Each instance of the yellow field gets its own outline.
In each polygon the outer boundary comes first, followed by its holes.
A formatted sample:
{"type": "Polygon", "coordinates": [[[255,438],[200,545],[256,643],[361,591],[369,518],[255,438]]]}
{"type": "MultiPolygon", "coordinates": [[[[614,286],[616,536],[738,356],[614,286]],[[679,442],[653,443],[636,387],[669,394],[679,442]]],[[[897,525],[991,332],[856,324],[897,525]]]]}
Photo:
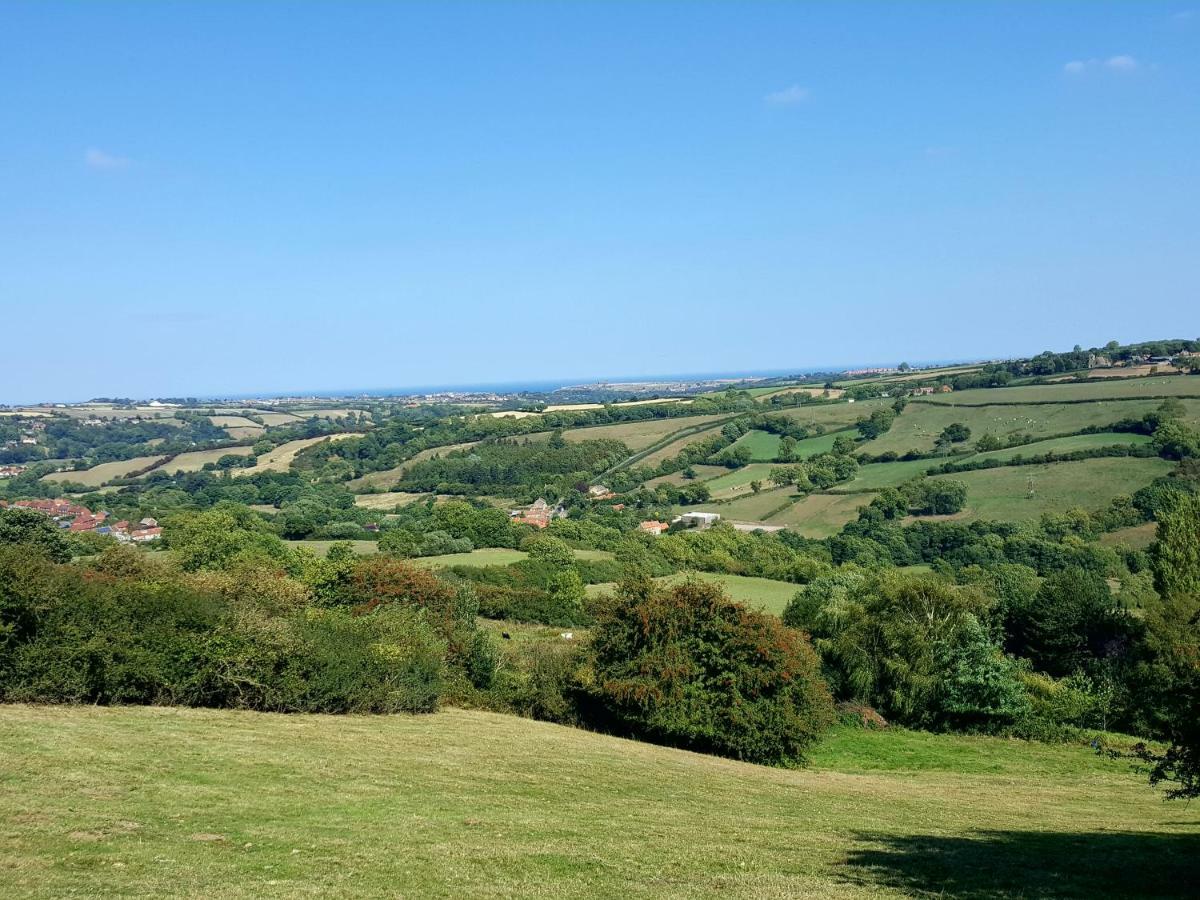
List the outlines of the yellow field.
{"type": "Polygon", "coordinates": [[[355,496],[355,505],[361,508],[376,510],[389,510],[415,501],[426,495],[401,492],[393,492],[380,494],[361,494],[355,496]]]}
{"type": "Polygon", "coordinates": [[[67,482],[82,484],[89,487],[98,487],[112,480],[126,476],[130,473],[150,466],[163,458],[162,456],[144,456],[125,460],[103,463],[83,471],[52,473],[43,477],[42,481],[67,482]]]}
{"type": "Polygon", "coordinates": [[[564,431],[563,435],[566,440],[578,442],[587,440],[612,439],[621,441],[633,451],[642,450],[671,434],[685,428],[726,418],[726,415],[705,415],[645,420],[600,426],[576,428],[564,431]]]}
{"type": "Polygon", "coordinates": [[[245,469],[235,470],[235,476],[251,475],[259,472],[270,471],[287,471],[298,454],[304,449],[327,440],[333,441],[353,437],[361,437],[361,434],[352,433],[303,439],[288,442],[259,457],[255,466],[245,469]]]}
{"type": "Polygon", "coordinates": [[[253,448],[243,446],[187,452],[179,454],[172,460],[154,470],[172,474],[179,472],[193,472],[202,470],[204,465],[210,462],[214,463],[224,455],[249,456],[253,448]]]}
{"type": "Polygon", "coordinates": [[[230,427],[261,427],[256,423],[249,419],[238,415],[214,415],[209,417],[210,422],[217,427],[229,428],[230,427]]]}
{"type": "Polygon", "coordinates": [[[267,426],[275,426],[291,424],[301,420],[297,416],[283,412],[265,412],[256,410],[254,414],[261,418],[267,426]]]}
{"type": "Polygon", "coordinates": [[[446,455],[452,452],[467,449],[477,445],[479,441],[472,441],[431,448],[419,452],[399,466],[389,469],[369,473],[347,482],[345,487],[352,492],[366,488],[378,488],[389,489],[401,480],[405,471],[415,464],[432,458],[446,455]]]}

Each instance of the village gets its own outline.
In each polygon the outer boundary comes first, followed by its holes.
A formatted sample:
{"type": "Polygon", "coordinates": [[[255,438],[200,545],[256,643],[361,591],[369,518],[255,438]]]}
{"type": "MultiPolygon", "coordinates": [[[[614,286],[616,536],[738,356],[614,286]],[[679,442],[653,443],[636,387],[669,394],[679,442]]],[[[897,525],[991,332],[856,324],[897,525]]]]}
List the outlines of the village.
{"type": "Polygon", "coordinates": [[[124,520],[107,523],[110,516],[106,511],[93,511],[83,506],[60,499],[34,499],[9,502],[0,500],[0,509],[11,508],[29,509],[47,515],[57,523],[60,529],[73,533],[92,533],[111,536],[121,543],[145,543],[161,539],[162,529],[157,520],[148,516],[135,523],[124,520]]]}

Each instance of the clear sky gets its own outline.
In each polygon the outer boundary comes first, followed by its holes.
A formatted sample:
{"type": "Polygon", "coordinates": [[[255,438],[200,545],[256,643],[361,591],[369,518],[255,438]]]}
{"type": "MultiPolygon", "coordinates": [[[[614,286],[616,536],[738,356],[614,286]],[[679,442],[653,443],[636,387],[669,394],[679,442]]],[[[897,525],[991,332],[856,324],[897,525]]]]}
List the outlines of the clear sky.
{"type": "Polygon", "coordinates": [[[0,14],[0,402],[497,382],[534,378],[758,370],[1020,354],[1118,340],[1200,335],[1200,3],[1117,3],[381,3],[2,3],[0,14]]]}

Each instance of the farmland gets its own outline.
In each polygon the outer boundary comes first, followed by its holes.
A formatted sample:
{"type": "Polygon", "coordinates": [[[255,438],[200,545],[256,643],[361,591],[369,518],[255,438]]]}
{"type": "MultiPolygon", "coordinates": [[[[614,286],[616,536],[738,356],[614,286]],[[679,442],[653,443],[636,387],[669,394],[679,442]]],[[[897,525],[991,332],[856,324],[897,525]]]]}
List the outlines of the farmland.
{"type": "MultiPolygon", "coordinates": [[[[443,568],[456,565],[475,566],[504,566],[527,559],[529,554],[519,550],[497,548],[495,549],[479,549],[468,552],[416,558],[413,562],[426,568],[443,568]]],[[[577,559],[586,560],[595,560],[612,559],[611,554],[604,551],[590,550],[574,550],[577,559]]]]}
{"type": "Polygon", "coordinates": [[[163,456],[143,456],[125,460],[103,463],[82,471],[68,471],[46,475],[42,480],[76,483],[91,487],[99,487],[115,479],[127,477],[130,473],[149,468],[161,460],[163,456]]]}
{"type": "Polygon", "coordinates": [[[1151,438],[1146,434],[1102,432],[1098,433],[1075,435],[1041,441],[1006,449],[976,454],[974,459],[990,459],[1009,460],[1017,456],[1027,457],[1045,454],[1049,452],[1064,453],[1118,445],[1137,445],[1149,443],[1151,438]]]}
{"type": "Polygon", "coordinates": [[[953,478],[965,482],[968,490],[966,509],[955,517],[963,520],[990,519],[1013,521],[1032,521],[1047,512],[1060,512],[1073,506],[1093,510],[1105,506],[1117,495],[1130,494],[1171,470],[1172,464],[1159,458],[1127,458],[1117,457],[1027,466],[1005,467],[934,476],[938,478],[953,478]],[[1033,497],[1029,496],[1029,480],[1033,479],[1033,497]]]}
{"type": "Polygon", "coordinates": [[[390,469],[368,473],[346,483],[347,488],[354,491],[370,488],[378,488],[389,489],[397,484],[403,477],[404,472],[413,465],[428,459],[444,456],[454,452],[464,450],[477,445],[477,440],[426,449],[414,454],[412,458],[400,465],[390,469]]]}
{"type": "MultiPolygon", "coordinates": [[[[1125,417],[1139,417],[1157,408],[1160,401],[1143,399],[1117,403],[1089,403],[1030,405],[992,405],[980,407],[959,407],[922,402],[910,403],[888,431],[868,444],[870,452],[876,454],[892,451],[901,454],[911,451],[931,452],[944,428],[953,423],[962,423],[970,429],[973,440],[989,433],[1002,439],[1010,435],[1026,434],[1035,439],[1075,433],[1085,428],[1107,426],[1125,417]]],[[[1001,389],[985,392],[993,396],[1001,394],[1001,389]]]]}
{"type": "Polygon", "coordinates": [[[160,471],[168,473],[200,471],[207,463],[214,463],[222,457],[228,455],[243,457],[251,454],[251,448],[243,445],[209,450],[180,453],[171,460],[151,471],[160,471]]]}
{"type": "Polygon", "coordinates": [[[993,389],[978,389],[931,396],[928,402],[948,404],[983,403],[988,404],[1073,401],[1120,400],[1142,398],[1156,398],[1170,396],[1200,398],[1200,378],[1184,376],[1154,376],[1124,380],[1107,379],[1099,381],[1073,382],[1050,385],[1033,385],[993,389]]]}
{"type": "Polygon", "coordinates": [[[778,454],[781,439],[778,435],[758,430],[752,430],[741,437],[734,443],[734,447],[745,447],[750,449],[752,462],[769,462],[775,460],[778,454]]]}
{"type": "Polygon", "coordinates": [[[236,470],[238,475],[246,475],[266,471],[287,471],[291,465],[298,453],[307,448],[326,440],[337,440],[361,435],[347,433],[323,437],[301,439],[287,442],[258,457],[256,464],[252,468],[236,470]]]}
{"type": "Polygon", "coordinates": [[[355,495],[355,505],[362,508],[376,510],[390,510],[397,506],[407,504],[419,499],[425,495],[401,492],[388,492],[390,493],[366,494],[355,495]]]}
{"type": "Polygon", "coordinates": [[[845,524],[856,519],[859,508],[869,504],[874,495],[868,493],[844,494],[812,494],[799,500],[781,512],[766,519],[766,524],[783,525],[806,537],[821,538],[836,534],[845,524]]]}
{"type": "Polygon", "coordinates": [[[670,435],[685,428],[711,423],[727,417],[718,415],[703,415],[650,419],[615,424],[576,428],[565,430],[562,436],[569,441],[581,441],[607,439],[619,440],[633,451],[643,450],[670,435]]]}
{"type": "Polygon", "coordinates": [[[1084,746],[1028,744],[993,738],[839,729],[817,747],[808,770],[771,769],[492,713],[453,709],[426,716],[304,716],[190,709],[8,706],[0,708],[1,855],[8,897],[122,894],[248,897],[406,893],[426,896],[841,897],[951,894],[974,897],[1185,893],[1196,880],[1200,846],[1189,807],[1163,804],[1123,762],[1107,760],[1084,746]]]}

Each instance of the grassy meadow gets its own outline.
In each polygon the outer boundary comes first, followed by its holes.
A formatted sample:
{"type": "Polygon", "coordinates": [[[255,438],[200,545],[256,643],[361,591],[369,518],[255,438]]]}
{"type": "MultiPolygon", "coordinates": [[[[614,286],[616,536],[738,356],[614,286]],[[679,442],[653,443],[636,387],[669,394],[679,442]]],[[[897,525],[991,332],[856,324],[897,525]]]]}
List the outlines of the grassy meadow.
{"type": "Polygon", "coordinates": [[[723,415],[701,415],[641,420],[608,425],[575,428],[564,430],[563,437],[567,440],[576,442],[589,440],[610,439],[620,441],[635,452],[649,447],[676,432],[686,428],[707,424],[728,417],[723,415]]]}
{"type": "Polygon", "coordinates": [[[251,454],[253,448],[245,446],[230,447],[199,451],[192,451],[179,454],[173,459],[161,466],[157,467],[155,471],[161,471],[169,474],[177,472],[193,472],[202,470],[207,463],[216,463],[222,456],[231,455],[243,457],[251,454]]]}
{"type": "Polygon", "coordinates": [[[890,731],[837,730],[816,750],[808,770],[772,769],[485,712],[450,709],[428,716],[310,716],[164,708],[34,707],[0,706],[0,859],[7,898],[97,895],[272,897],[362,895],[453,897],[783,897],[1036,896],[1188,895],[1200,877],[1200,840],[1191,806],[1165,803],[1124,763],[1101,758],[1086,747],[890,731]]]}
{"type": "Polygon", "coordinates": [[[1115,496],[1130,494],[1171,471],[1174,463],[1158,458],[1112,457],[1041,465],[1013,466],[934,476],[932,478],[951,478],[963,481],[968,489],[965,509],[951,518],[968,521],[978,519],[1017,521],[1033,521],[1048,512],[1060,512],[1073,507],[1095,510],[1108,505],[1115,496]],[[1029,497],[1029,479],[1033,477],[1034,495],[1029,497]]]}
{"type": "Polygon", "coordinates": [[[771,516],[765,520],[766,524],[783,525],[805,537],[818,538],[828,537],[836,533],[847,523],[857,518],[859,508],[869,504],[874,495],[870,493],[848,494],[812,494],[800,499],[781,512],[771,516]]]}
{"type": "Polygon", "coordinates": [[[778,454],[781,436],[760,430],[751,430],[741,437],[732,445],[736,447],[745,447],[749,449],[752,455],[750,459],[754,462],[770,462],[775,460],[778,454]]]}
{"type": "Polygon", "coordinates": [[[287,471],[298,454],[304,449],[327,440],[334,441],[346,438],[363,436],[360,434],[345,433],[319,437],[300,439],[287,442],[258,457],[256,464],[250,468],[235,470],[234,475],[247,475],[267,471],[287,471]]]}
{"type": "Polygon", "coordinates": [[[986,389],[975,389],[931,396],[929,400],[935,403],[1025,403],[1033,401],[1095,400],[1160,397],[1171,396],[1200,398],[1200,378],[1179,375],[1123,379],[1100,379],[1092,381],[986,389]]]}

